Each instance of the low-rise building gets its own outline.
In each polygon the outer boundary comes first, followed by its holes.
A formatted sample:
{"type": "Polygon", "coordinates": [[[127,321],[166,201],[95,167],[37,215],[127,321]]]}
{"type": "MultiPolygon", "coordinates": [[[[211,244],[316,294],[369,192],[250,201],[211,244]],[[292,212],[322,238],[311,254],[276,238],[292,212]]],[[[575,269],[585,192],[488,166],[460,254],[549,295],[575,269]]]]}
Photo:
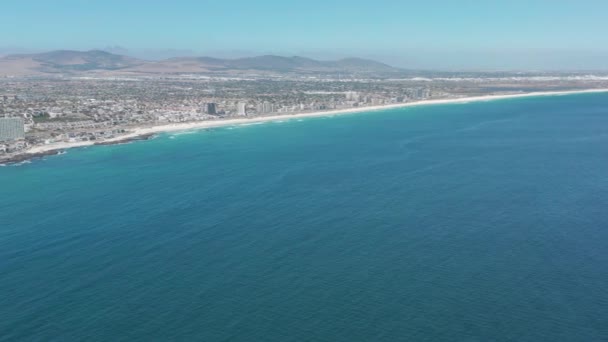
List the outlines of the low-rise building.
{"type": "Polygon", "coordinates": [[[24,119],[19,117],[6,117],[4,118],[0,118],[0,141],[8,141],[24,139],[25,135],[25,126],[24,119]]]}

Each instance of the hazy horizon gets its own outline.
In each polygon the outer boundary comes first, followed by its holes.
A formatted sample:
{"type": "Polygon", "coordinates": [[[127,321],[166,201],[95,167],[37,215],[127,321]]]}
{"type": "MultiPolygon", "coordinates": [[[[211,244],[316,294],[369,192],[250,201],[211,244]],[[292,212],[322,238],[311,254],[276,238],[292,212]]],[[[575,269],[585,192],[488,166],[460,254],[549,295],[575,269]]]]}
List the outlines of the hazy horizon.
{"type": "Polygon", "coordinates": [[[294,4],[277,1],[254,3],[238,0],[229,4],[212,1],[202,3],[191,0],[181,0],[170,2],[137,0],[126,3],[115,0],[94,3],[75,0],[61,0],[50,3],[32,0],[9,0],[3,3],[3,10],[0,14],[0,30],[9,33],[0,38],[0,55],[23,52],[37,52],[61,49],[80,50],[100,49],[150,60],[181,56],[208,56],[230,58],[270,54],[289,56],[296,55],[319,59],[336,59],[348,57],[370,58],[401,68],[450,70],[608,70],[608,22],[603,18],[608,9],[608,3],[588,0],[556,3],[548,0],[525,1],[516,0],[501,4],[491,3],[438,1],[431,4],[407,1],[387,1],[354,4],[350,1],[337,0],[330,3],[317,0],[294,4]]]}

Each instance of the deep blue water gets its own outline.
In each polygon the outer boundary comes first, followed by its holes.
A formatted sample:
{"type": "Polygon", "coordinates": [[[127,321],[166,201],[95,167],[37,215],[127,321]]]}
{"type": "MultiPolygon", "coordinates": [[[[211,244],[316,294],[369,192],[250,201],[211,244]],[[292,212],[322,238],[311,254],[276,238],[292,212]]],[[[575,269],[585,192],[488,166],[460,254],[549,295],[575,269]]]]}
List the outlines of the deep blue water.
{"type": "Polygon", "coordinates": [[[154,140],[125,145],[77,149],[25,165],[0,167],[0,341],[449,341],[608,341],[608,94],[587,94],[411,108],[382,112],[224,128],[190,134],[165,134],[154,140]]]}

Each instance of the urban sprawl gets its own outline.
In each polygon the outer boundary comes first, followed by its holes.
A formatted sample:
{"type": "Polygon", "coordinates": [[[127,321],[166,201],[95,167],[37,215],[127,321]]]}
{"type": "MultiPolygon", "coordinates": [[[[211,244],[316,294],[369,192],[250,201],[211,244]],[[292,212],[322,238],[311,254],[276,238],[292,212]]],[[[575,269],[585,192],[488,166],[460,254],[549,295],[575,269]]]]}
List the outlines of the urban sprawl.
{"type": "Polygon", "coordinates": [[[89,77],[0,78],[0,161],[9,159],[35,146],[61,142],[96,141],[102,142],[110,138],[116,138],[134,128],[175,123],[275,115],[293,115],[301,113],[413,102],[430,99],[453,98],[494,94],[506,94],[539,91],[596,88],[608,87],[608,80],[604,77],[587,76],[481,77],[385,79],[365,79],[334,77],[291,77],[269,78],[237,77],[212,77],[185,75],[187,76],[89,77]]]}

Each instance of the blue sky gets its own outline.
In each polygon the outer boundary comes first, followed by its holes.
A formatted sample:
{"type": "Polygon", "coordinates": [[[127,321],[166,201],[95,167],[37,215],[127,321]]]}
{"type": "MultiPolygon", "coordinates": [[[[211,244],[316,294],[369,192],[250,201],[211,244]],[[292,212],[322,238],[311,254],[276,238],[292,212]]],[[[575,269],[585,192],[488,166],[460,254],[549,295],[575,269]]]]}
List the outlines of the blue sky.
{"type": "Polygon", "coordinates": [[[107,46],[122,46],[134,54],[173,49],[178,53],[233,55],[271,53],[291,55],[300,54],[324,58],[351,56],[373,57],[405,66],[441,68],[532,68],[544,66],[563,68],[602,67],[608,55],[608,0],[512,0],[496,1],[438,0],[398,1],[388,0],[366,1],[321,0],[283,1],[228,0],[218,1],[171,0],[101,0],[97,1],[75,0],[2,0],[0,15],[0,48],[19,48],[40,50],[64,48],[75,49],[103,48],[107,46]]]}

